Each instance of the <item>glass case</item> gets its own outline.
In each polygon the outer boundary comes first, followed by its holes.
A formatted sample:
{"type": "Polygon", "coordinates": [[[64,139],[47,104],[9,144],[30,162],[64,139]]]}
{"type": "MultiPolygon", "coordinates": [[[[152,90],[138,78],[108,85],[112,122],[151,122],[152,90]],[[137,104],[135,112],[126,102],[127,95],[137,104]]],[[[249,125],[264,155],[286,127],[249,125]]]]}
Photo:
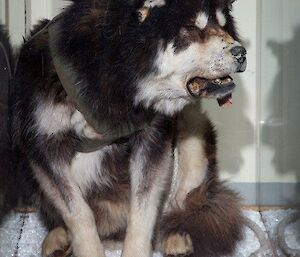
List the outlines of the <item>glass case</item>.
{"type": "MultiPolygon", "coordinates": [[[[237,88],[234,94],[232,107],[225,109],[218,107],[215,101],[203,100],[198,108],[207,113],[214,124],[218,134],[218,157],[221,177],[230,187],[238,192],[242,198],[242,205],[249,229],[245,230],[245,239],[238,246],[235,256],[273,256],[279,257],[300,256],[300,223],[299,219],[300,197],[300,18],[300,0],[239,0],[234,4],[233,15],[236,20],[242,40],[247,49],[248,67],[246,72],[235,76],[237,83],[237,88]]],[[[0,0],[0,21],[8,26],[12,42],[16,46],[22,42],[24,37],[29,36],[32,25],[42,18],[52,18],[69,4],[59,0],[0,0]]],[[[34,226],[38,226],[38,234],[33,240],[38,240],[46,233],[35,213],[16,213],[6,219],[9,224],[0,225],[0,257],[6,257],[1,250],[1,240],[7,240],[7,231],[15,226],[17,234],[12,236],[11,242],[26,245],[28,241],[18,241],[17,236],[21,228],[20,223],[28,223],[28,235],[34,231],[34,226]]],[[[28,248],[24,247],[26,253],[23,257],[39,255],[28,255],[28,248]]],[[[38,252],[36,241],[31,248],[38,252]]]]}

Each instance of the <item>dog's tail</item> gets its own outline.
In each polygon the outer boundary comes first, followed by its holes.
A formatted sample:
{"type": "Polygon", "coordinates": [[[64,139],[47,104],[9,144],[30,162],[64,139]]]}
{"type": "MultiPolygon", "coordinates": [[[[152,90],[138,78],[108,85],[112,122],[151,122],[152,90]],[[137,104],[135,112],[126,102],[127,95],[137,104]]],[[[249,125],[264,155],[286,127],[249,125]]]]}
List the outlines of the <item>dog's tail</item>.
{"type": "Polygon", "coordinates": [[[162,228],[162,238],[168,238],[168,236],[175,234],[189,234],[192,240],[193,246],[193,253],[190,257],[206,257],[229,256],[233,253],[237,244],[243,237],[243,229],[244,219],[241,212],[238,195],[217,179],[203,182],[201,186],[189,193],[186,199],[186,205],[185,210],[179,209],[174,211],[163,218],[161,226],[162,228]]]}
{"type": "Polygon", "coordinates": [[[9,211],[12,205],[16,204],[17,200],[17,196],[11,193],[11,189],[14,183],[13,169],[14,159],[13,161],[14,156],[12,152],[12,148],[10,132],[11,112],[10,103],[11,105],[12,87],[12,80],[14,67],[15,63],[15,59],[6,28],[2,25],[0,25],[0,125],[0,173],[0,220],[4,214],[9,211]]]}

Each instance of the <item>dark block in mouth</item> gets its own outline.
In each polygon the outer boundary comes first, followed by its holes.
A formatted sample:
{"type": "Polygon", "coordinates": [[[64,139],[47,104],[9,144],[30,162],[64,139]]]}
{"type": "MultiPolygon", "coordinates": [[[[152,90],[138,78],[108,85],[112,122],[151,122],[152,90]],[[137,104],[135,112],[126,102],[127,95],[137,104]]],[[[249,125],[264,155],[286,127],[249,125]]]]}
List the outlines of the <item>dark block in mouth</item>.
{"type": "Polygon", "coordinates": [[[233,91],[236,85],[232,82],[231,83],[223,84],[221,85],[210,82],[209,83],[208,81],[207,86],[205,89],[208,95],[208,97],[213,97],[218,98],[219,96],[223,96],[233,91]]]}

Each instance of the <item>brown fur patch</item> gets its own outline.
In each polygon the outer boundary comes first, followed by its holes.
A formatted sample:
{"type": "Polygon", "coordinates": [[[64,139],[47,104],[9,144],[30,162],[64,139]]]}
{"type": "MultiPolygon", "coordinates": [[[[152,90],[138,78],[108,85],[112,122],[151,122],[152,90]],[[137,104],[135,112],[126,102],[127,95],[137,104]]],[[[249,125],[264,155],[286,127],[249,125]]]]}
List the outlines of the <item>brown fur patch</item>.
{"type": "Polygon", "coordinates": [[[228,34],[230,33],[228,33],[223,30],[219,28],[209,28],[207,31],[208,36],[210,36],[207,38],[214,36],[222,38],[222,40],[225,40],[223,41],[229,44],[234,44],[235,40],[228,34]]]}
{"type": "Polygon", "coordinates": [[[116,239],[120,240],[125,234],[127,224],[127,220],[129,213],[129,202],[119,202],[107,201],[101,200],[103,201],[93,201],[92,206],[93,211],[96,219],[96,223],[100,237],[103,239],[116,239]]]}

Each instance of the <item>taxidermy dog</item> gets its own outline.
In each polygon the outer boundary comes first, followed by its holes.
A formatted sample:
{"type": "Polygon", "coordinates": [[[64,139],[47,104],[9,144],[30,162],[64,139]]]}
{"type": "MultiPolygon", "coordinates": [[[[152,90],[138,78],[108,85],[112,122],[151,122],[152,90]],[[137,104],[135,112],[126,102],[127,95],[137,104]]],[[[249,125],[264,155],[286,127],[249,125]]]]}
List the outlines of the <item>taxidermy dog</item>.
{"type": "Polygon", "coordinates": [[[205,97],[217,99],[220,105],[229,105],[235,85],[229,74],[245,71],[246,65],[246,51],[239,40],[231,13],[233,0],[74,0],[72,4],[58,17],[51,22],[43,20],[32,32],[31,36],[21,47],[13,82],[14,89],[12,131],[14,148],[26,159],[37,187],[35,195],[50,231],[43,243],[43,257],[65,256],[71,253],[77,257],[104,257],[104,241],[111,240],[124,242],[122,257],[150,257],[155,248],[167,256],[178,256],[211,257],[230,254],[241,237],[242,218],[237,195],[219,181],[216,156],[216,136],[212,124],[199,110],[199,99],[205,97]]]}

